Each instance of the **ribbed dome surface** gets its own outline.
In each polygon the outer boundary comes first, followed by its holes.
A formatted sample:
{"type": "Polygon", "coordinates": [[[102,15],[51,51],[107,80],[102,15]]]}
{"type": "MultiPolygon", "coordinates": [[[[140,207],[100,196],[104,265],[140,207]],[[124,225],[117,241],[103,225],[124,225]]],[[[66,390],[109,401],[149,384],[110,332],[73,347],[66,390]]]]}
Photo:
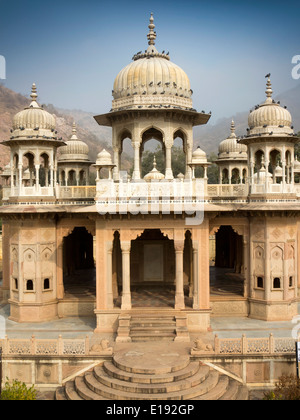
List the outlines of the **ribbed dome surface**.
{"type": "Polygon", "coordinates": [[[176,95],[191,98],[190,83],[188,77],[184,71],[180,67],[164,58],[156,56],[145,58],[141,58],[127,65],[117,76],[114,83],[114,98],[126,97],[133,94],[144,95],[162,94],[169,95],[176,95]]]}
{"type": "Polygon", "coordinates": [[[154,30],[153,16],[151,15],[149,27],[150,31],[147,36],[149,41],[149,46],[145,52],[141,51],[134,55],[133,61],[122,69],[115,79],[113,89],[113,110],[128,107],[142,107],[146,105],[161,106],[180,106],[188,109],[192,109],[192,92],[189,79],[185,72],[177,65],[170,61],[169,53],[159,53],[155,46],[156,33],[154,30]]]}
{"type": "Polygon", "coordinates": [[[48,138],[53,138],[56,126],[56,122],[54,116],[42,108],[37,102],[36,86],[34,83],[32,86],[32,91],[31,95],[32,101],[28,107],[21,111],[16,114],[13,119],[13,138],[28,137],[32,136],[32,135],[40,137],[45,136],[48,138]]]}

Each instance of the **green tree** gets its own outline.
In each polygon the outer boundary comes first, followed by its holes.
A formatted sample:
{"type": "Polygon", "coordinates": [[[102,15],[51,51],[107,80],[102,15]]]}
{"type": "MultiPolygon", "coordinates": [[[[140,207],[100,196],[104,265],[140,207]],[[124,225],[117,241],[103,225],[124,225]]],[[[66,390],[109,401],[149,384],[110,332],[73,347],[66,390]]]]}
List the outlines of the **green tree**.
{"type": "Polygon", "coordinates": [[[3,389],[1,393],[0,400],[36,400],[37,394],[36,389],[35,391],[34,386],[28,387],[27,387],[25,383],[21,383],[21,382],[17,380],[13,380],[12,384],[9,382],[7,377],[7,380],[3,389]]]}

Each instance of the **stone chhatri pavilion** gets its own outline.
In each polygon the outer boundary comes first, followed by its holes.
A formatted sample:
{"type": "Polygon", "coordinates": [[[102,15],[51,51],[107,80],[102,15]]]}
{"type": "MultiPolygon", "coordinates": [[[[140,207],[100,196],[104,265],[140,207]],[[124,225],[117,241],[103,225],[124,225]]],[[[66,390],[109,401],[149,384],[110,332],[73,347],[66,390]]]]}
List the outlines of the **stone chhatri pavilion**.
{"type": "Polygon", "coordinates": [[[151,14],[147,49],[134,55],[132,62],[119,72],[114,82],[112,108],[108,113],[94,117],[98,124],[112,128],[112,154],[100,150],[95,166],[97,173],[96,186],[87,184],[89,167],[88,148],[77,136],[75,126],[70,140],[65,142],[57,137],[54,117],[39,106],[34,84],[29,106],[14,117],[11,139],[2,143],[11,149],[11,159],[4,175],[6,180],[3,190],[3,205],[0,210],[3,223],[3,293],[10,305],[10,319],[19,322],[40,322],[61,317],[94,315],[97,320],[96,332],[115,332],[119,341],[133,339],[131,321],[141,315],[168,317],[176,323],[174,339],[185,340],[191,332],[207,331],[210,327],[210,316],[246,316],[263,320],[291,320],[297,313],[300,262],[298,248],[300,241],[300,189],[293,175],[300,170],[294,155],[294,145],[300,140],[294,135],[290,113],[272,99],[271,80],[267,78],[266,100],[250,113],[248,133],[239,140],[232,123],[230,136],[220,145],[218,162],[220,173],[219,185],[207,184],[207,168],[209,164],[205,152],[193,146],[193,127],[206,124],[211,115],[193,109],[191,86],[187,74],[171,61],[168,53],[158,51],[155,46],[156,32],[151,14]],[[141,180],[141,163],[145,143],[154,139],[161,144],[165,158],[165,172],[159,174],[154,161],[154,170],[141,180]],[[178,137],[182,142],[185,158],[185,174],[175,178],[172,169],[172,147],[178,137]],[[124,139],[130,139],[134,152],[134,165],[132,179],[120,170],[124,139]],[[216,242],[215,265],[210,267],[210,241],[214,237],[216,242]],[[198,166],[203,168],[203,179],[194,178],[198,166]]]}

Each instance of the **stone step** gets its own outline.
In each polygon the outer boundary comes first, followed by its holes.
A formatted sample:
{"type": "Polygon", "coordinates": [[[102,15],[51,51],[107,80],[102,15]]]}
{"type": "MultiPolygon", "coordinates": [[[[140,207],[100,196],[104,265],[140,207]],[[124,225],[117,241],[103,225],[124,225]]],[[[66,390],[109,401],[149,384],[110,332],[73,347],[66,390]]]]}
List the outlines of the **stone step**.
{"type": "Polygon", "coordinates": [[[157,330],[162,330],[160,331],[169,330],[176,331],[176,326],[175,324],[173,325],[169,323],[162,324],[156,323],[158,324],[152,323],[150,324],[131,324],[130,327],[130,331],[134,331],[157,330]]]}
{"type": "Polygon", "coordinates": [[[176,334],[174,333],[162,333],[156,332],[150,333],[144,332],[146,333],[132,333],[130,334],[132,343],[133,342],[137,342],[158,341],[172,341],[176,338],[176,334]]]}
{"type": "MultiPolygon", "coordinates": [[[[83,400],[83,399],[77,392],[76,386],[75,385],[75,381],[67,381],[65,385],[65,391],[67,400],[83,400]]],[[[82,377],[80,377],[75,378],[78,379],[82,377]]]]}
{"type": "Polygon", "coordinates": [[[222,396],[220,399],[221,400],[236,400],[237,395],[239,390],[239,383],[235,380],[229,380],[229,382],[227,390],[222,396]]]}
{"type": "Polygon", "coordinates": [[[55,394],[55,400],[60,401],[67,400],[66,394],[65,391],[65,387],[60,387],[56,389],[55,394]]]}
{"type": "Polygon", "coordinates": [[[74,383],[75,381],[75,387],[77,392],[83,400],[106,400],[106,398],[104,398],[99,394],[94,392],[88,387],[86,383],[86,379],[90,376],[94,377],[92,372],[88,372],[83,376],[85,377],[76,377],[74,383]]]}
{"type": "Polygon", "coordinates": [[[98,382],[106,386],[119,391],[123,391],[133,393],[155,394],[159,394],[176,392],[180,392],[187,389],[194,387],[205,381],[209,374],[209,368],[202,366],[197,373],[190,377],[185,379],[170,383],[146,384],[134,383],[114,378],[108,375],[102,367],[96,367],[94,370],[94,375],[98,382]]]}
{"type": "Polygon", "coordinates": [[[239,389],[236,399],[236,400],[243,401],[248,400],[249,398],[249,392],[247,387],[245,386],[240,386],[239,389]]]}
{"type": "Polygon", "coordinates": [[[219,378],[218,382],[215,387],[214,387],[208,392],[203,395],[200,396],[192,399],[196,400],[219,400],[224,394],[227,390],[227,388],[229,384],[229,378],[226,376],[219,376],[219,378]]]}
{"type": "Polygon", "coordinates": [[[192,376],[196,374],[199,370],[200,366],[200,362],[192,362],[186,367],[176,372],[167,373],[162,375],[151,375],[139,374],[127,372],[119,370],[112,362],[108,361],[103,363],[103,367],[106,373],[112,377],[125,381],[134,383],[151,384],[160,384],[174,382],[179,381],[192,376]]]}
{"type": "MultiPolygon", "coordinates": [[[[215,371],[211,371],[209,375],[204,382],[194,386],[192,386],[192,382],[190,382],[191,386],[190,388],[173,392],[150,394],[134,392],[128,392],[111,388],[106,386],[98,381],[95,376],[89,373],[84,376],[85,383],[92,392],[100,395],[106,399],[119,400],[187,400],[195,398],[205,394],[212,390],[218,384],[219,374],[215,371]]],[[[83,391],[81,389],[81,395],[83,395],[83,391]]]]}
{"type": "MultiPolygon", "coordinates": [[[[142,362],[143,364],[137,365],[137,360],[139,361],[141,355],[133,353],[129,357],[128,353],[124,355],[122,354],[118,355],[118,354],[113,357],[113,364],[118,368],[123,371],[131,373],[150,375],[160,375],[177,372],[185,368],[190,364],[190,360],[189,356],[179,357],[176,354],[164,355],[163,365],[162,363],[160,366],[151,364],[149,365],[146,364],[146,360],[142,362]],[[172,362],[168,365],[167,362],[172,358],[172,362]],[[130,360],[132,356],[137,356],[132,358],[132,363],[130,360]]],[[[162,356],[159,357],[162,359],[162,356]]]]}

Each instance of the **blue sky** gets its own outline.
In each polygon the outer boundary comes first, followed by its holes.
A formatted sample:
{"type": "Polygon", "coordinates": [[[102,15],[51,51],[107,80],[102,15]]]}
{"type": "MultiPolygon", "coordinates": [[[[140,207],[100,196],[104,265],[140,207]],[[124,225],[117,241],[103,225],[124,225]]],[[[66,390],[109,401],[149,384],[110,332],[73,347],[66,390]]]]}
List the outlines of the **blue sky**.
{"type": "Polygon", "coordinates": [[[279,94],[298,85],[299,81],[294,80],[291,75],[293,55],[300,55],[300,1],[229,1],[159,0],[148,1],[56,0],[49,1],[25,0],[0,0],[0,54],[6,58],[6,79],[4,85],[20,93],[29,95],[32,82],[37,84],[40,103],[51,103],[58,107],[70,109],[80,109],[98,114],[108,111],[111,107],[113,82],[119,71],[130,62],[134,53],[147,48],[147,37],[150,12],[154,13],[157,36],[156,49],[170,51],[170,59],[185,70],[191,81],[194,106],[199,110],[212,111],[211,123],[215,123],[218,118],[227,117],[249,109],[264,100],[265,74],[271,72],[274,93],[279,94]]]}

